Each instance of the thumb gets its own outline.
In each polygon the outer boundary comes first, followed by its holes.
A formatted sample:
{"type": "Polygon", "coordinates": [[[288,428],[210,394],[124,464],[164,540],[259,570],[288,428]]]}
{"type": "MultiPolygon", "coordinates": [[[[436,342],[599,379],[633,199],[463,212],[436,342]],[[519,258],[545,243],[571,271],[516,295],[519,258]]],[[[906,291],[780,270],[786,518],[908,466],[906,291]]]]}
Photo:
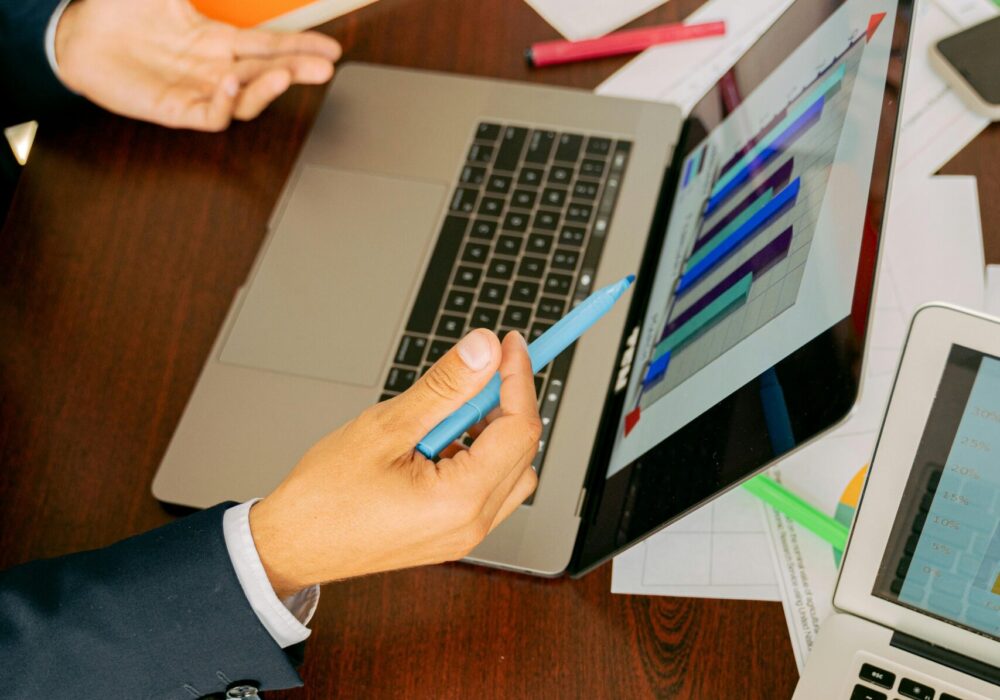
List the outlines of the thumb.
{"type": "Polygon", "coordinates": [[[409,389],[398,397],[380,404],[384,413],[385,424],[393,426],[393,436],[386,436],[393,447],[410,450],[436,425],[484,388],[497,371],[501,357],[501,347],[496,335],[486,329],[477,329],[469,333],[443,356],[409,389]]]}

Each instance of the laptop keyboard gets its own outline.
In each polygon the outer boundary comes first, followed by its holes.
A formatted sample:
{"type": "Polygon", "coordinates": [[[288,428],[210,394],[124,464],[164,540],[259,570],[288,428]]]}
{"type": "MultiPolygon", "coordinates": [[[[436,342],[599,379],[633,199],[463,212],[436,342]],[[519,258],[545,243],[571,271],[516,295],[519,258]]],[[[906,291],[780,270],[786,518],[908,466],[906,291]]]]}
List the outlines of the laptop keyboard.
{"type": "MultiPolygon", "coordinates": [[[[631,142],[605,137],[486,122],[477,125],[458,177],[441,230],[384,385],[381,401],[404,391],[469,330],[486,327],[501,336],[517,329],[530,343],[590,293],[630,152],[631,142]]],[[[572,347],[534,377],[543,427],[534,467],[539,473],[571,361],[572,347]]]]}
{"type": "Polygon", "coordinates": [[[892,664],[883,659],[859,655],[861,663],[853,687],[850,692],[849,700],[936,700],[981,700],[981,696],[962,691],[942,681],[932,680],[923,676],[920,672],[892,664]]]}

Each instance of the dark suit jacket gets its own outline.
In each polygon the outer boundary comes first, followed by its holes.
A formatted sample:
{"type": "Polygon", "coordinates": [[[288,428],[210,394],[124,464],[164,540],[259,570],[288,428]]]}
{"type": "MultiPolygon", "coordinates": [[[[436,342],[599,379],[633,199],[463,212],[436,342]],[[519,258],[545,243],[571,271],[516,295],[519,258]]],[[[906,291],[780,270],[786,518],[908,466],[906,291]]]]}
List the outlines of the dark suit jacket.
{"type": "MultiPolygon", "coordinates": [[[[228,556],[222,526],[224,504],[103,549],[25,564],[0,574],[0,698],[38,700],[42,698],[161,699],[186,700],[226,690],[233,682],[246,681],[262,690],[302,685],[294,665],[300,659],[301,645],[283,651],[262,626],[245,597],[228,556]]],[[[0,126],[38,119],[72,108],[77,99],[64,88],[50,69],[44,47],[45,30],[58,0],[0,0],[0,126]]],[[[12,155],[0,136],[0,180],[4,172],[17,173],[12,155]]],[[[0,222],[3,217],[4,182],[0,182],[0,222]]]]}
{"type": "Polygon", "coordinates": [[[225,691],[228,685],[243,681],[264,690],[302,685],[293,663],[300,661],[301,645],[283,651],[260,623],[246,599],[230,561],[223,536],[222,516],[229,504],[223,504],[102,549],[34,562],[0,573],[0,698],[39,700],[43,698],[74,698],[187,700],[225,691]]]}

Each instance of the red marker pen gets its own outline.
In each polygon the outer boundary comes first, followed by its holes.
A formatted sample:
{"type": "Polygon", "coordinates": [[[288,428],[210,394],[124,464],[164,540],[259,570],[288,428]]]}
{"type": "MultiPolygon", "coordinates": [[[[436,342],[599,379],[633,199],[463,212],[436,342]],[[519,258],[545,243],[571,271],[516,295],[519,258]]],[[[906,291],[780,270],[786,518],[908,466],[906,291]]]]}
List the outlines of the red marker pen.
{"type": "Polygon", "coordinates": [[[629,53],[636,53],[654,45],[724,35],[726,30],[725,21],[716,21],[690,25],[676,23],[615,33],[592,39],[577,41],[558,40],[536,43],[526,50],[525,55],[529,64],[538,67],[593,59],[629,53]]]}

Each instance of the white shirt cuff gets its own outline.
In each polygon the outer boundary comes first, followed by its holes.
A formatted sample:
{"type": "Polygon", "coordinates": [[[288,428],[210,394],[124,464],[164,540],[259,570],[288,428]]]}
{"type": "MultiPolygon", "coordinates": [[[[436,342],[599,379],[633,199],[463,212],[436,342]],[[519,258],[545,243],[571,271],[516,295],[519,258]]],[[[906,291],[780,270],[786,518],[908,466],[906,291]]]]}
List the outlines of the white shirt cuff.
{"type": "Polygon", "coordinates": [[[48,23],[45,36],[45,49],[50,67],[56,77],[61,79],[56,58],[56,49],[55,42],[57,26],[66,8],[72,0],[62,0],[55,9],[48,23]]]}
{"type": "Polygon", "coordinates": [[[313,616],[318,605],[320,592],[318,586],[313,586],[283,600],[277,597],[268,579],[253,540],[249,522],[249,510],[258,498],[228,509],[224,514],[223,529],[226,546],[238,579],[249,603],[261,623],[279,645],[284,648],[305,640],[312,633],[306,626],[313,616]]]}

